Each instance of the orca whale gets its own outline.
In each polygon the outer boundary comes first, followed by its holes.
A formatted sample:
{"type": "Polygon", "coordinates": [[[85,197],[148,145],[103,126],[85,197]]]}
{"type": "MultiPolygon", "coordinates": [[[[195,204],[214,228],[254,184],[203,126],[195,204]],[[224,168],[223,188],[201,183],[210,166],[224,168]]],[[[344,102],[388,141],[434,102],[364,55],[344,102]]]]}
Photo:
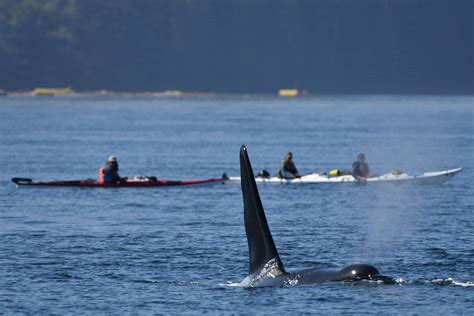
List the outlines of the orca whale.
{"type": "Polygon", "coordinates": [[[341,269],[309,269],[293,272],[286,271],[280,258],[271,234],[267,221],[256,184],[251,164],[248,155],[246,147],[242,145],[240,153],[241,184],[243,197],[244,211],[244,219],[249,251],[249,274],[241,283],[241,285],[251,287],[259,287],[292,285],[309,284],[333,281],[382,280],[391,279],[385,276],[380,275],[379,271],[373,266],[366,264],[353,264],[341,269]]]}

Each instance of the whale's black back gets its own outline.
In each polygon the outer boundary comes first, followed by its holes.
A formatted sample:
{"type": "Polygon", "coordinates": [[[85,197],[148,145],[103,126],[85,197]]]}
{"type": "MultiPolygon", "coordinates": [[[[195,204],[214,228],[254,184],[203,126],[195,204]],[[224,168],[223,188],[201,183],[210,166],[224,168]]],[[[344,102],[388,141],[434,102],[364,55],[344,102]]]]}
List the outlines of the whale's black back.
{"type": "Polygon", "coordinates": [[[250,260],[249,267],[249,276],[262,269],[262,267],[272,259],[275,259],[280,270],[284,273],[284,268],[277,251],[266,219],[256,184],[251,164],[249,160],[246,147],[242,146],[240,150],[241,183],[244,206],[244,219],[247,238],[249,249],[249,256],[250,260]]]}

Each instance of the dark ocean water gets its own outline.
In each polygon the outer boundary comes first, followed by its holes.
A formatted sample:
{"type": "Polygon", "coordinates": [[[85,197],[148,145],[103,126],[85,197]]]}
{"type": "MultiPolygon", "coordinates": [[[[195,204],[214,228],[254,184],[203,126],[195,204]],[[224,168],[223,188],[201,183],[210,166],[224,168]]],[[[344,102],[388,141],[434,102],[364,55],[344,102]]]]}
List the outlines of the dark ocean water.
{"type": "Polygon", "coordinates": [[[288,100],[272,98],[175,99],[131,98],[13,98],[0,98],[0,313],[76,314],[81,313],[119,314],[130,313],[222,313],[413,314],[474,314],[474,204],[472,180],[474,176],[474,97],[331,97],[288,100]],[[15,176],[30,177],[37,180],[69,180],[98,177],[99,168],[110,154],[118,156],[122,176],[153,175],[163,179],[196,179],[239,174],[238,153],[241,144],[246,144],[255,170],[268,169],[273,173],[285,152],[291,150],[300,173],[350,167],[358,152],[365,152],[373,173],[383,173],[395,169],[416,172],[463,167],[463,172],[442,186],[352,185],[260,186],[260,192],[273,236],[287,270],[309,267],[340,267],[357,262],[372,263],[383,273],[396,279],[396,284],[358,283],[331,283],[293,287],[249,289],[234,286],[246,276],[248,262],[240,185],[231,183],[210,188],[176,189],[17,189],[9,179],[15,176]]]}

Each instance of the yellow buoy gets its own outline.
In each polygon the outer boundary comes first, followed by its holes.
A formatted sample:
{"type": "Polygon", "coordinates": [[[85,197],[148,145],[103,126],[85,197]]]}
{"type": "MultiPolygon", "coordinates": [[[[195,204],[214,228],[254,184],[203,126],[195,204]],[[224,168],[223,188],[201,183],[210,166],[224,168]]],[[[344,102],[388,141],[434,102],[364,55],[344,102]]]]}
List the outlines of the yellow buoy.
{"type": "Polygon", "coordinates": [[[298,89],[280,89],[278,92],[279,96],[284,97],[295,97],[299,95],[299,93],[298,89]]]}

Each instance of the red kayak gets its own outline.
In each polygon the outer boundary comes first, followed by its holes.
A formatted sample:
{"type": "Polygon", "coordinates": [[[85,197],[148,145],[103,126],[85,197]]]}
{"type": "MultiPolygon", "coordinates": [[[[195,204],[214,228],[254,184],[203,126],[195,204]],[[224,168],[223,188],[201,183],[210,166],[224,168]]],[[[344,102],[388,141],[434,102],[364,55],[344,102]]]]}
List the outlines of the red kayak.
{"type": "Polygon", "coordinates": [[[229,180],[225,174],[220,178],[215,178],[200,180],[174,181],[170,180],[159,180],[153,177],[148,178],[130,179],[123,182],[113,183],[101,183],[92,179],[72,181],[37,182],[35,182],[28,178],[12,178],[12,180],[17,186],[28,187],[85,187],[118,188],[132,188],[155,187],[167,187],[206,186],[218,184],[222,184],[229,180]]]}

